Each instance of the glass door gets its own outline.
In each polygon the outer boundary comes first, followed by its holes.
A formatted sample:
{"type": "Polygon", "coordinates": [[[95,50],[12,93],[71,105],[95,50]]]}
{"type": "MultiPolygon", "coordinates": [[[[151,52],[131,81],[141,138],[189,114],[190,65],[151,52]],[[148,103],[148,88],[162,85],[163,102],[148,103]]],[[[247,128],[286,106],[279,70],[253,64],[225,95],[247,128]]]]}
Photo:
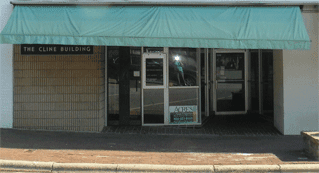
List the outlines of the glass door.
{"type": "Polygon", "coordinates": [[[244,67],[247,67],[246,52],[242,50],[236,51],[224,51],[226,50],[220,51],[216,50],[214,53],[214,73],[215,77],[214,78],[214,87],[215,93],[213,96],[215,101],[214,104],[214,109],[216,112],[216,114],[245,114],[247,111],[247,78],[246,74],[247,69],[244,67]]]}
{"type": "Polygon", "coordinates": [[[273,117],[274,104],[273,89],[273,51],[271,50],[262,50],[261,57],[261,85],[260,92],[262,93],[261,96],[261,107],[260,114],[263,114],[271,117],[272,116],[273,117]]]}
{"type": "Polygon", "coordinates": [[[257,113],[271,117],[273,117],[273,50],[251,50],[249,60],[249,79],[248,84],[249,82],[248,88],[249,94],[249,103],[248,110],[252,112],[257,113]]]}
{"type": "Polygon", "coordinates": [[[166,68],[166,54],[160,53],[143,53],[143,61],[142,65],[143,69],[142,72],[143,80],[142,89],[143,87],[142,94],[142,114],[143,116],[142,121],[143,125],[163,125],[165,121],[165,112],[167,105],[166,98],[167,100],[167,94],[165,94],[167,89],[166,74],[167,69],[166,68]]]}

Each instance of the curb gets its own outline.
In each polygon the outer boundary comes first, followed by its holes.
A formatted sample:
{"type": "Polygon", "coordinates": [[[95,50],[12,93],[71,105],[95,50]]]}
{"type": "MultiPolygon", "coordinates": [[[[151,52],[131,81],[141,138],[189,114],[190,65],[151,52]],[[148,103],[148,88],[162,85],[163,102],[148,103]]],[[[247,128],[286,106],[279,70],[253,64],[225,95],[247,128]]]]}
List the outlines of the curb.
{"type": "Polygon", "coordinates": [[[30,171],[48,172],[50,172],[53,170],[53,166],[54,162],[48,162],[24,161],[6,160],[0,160],[0,172],[2,168],[3,169],[13,169],[23,171],[29,170],[30,171]]]}
{"type": "Polygon", "coordinates": [[[30,172],[28,171],[43,172],[62,172],[75,171],[88,172],[92,171],[97,172],[103,171],[122,172],[183,172],[319,172],[319,164],[290,164],[268,165],[163,165],[141,164],[109,164],[87,163],[67,163],[45,162],[26,161],[4,160],[0,160],[0,171],[7,170],[16,170],[30,172]]]}
{"type": "MultiPolygon", "coordinates": [[[[215,165],[215,172],[281,172],[280,165],[215,165]]],[[[318,165],[318,169],[319,171],[319,167],[318,165]]]]}

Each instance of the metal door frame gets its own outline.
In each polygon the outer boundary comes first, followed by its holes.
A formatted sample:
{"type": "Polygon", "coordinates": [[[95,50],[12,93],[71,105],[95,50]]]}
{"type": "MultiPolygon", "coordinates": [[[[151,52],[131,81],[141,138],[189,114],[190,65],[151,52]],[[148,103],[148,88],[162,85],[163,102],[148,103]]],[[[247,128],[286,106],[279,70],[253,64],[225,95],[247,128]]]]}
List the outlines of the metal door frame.
{"type": "Polygon", "coordinates": [[[231,50],[225,49],[214,49],[212,50],[213,60],[213,68],[209,69],[212,71],[213,71],[213,83],[212,81],[213,87],[213,110],[214,110],[216,115],[223,115],[242,114],[246,114],[248,109],[248,50],[244,50],[240,49],[236,50],[236,49],[231,50]],[[222,112],[218,112],[217,109],[217,100],[216,83],[217,85],[216,76],[216,53],[244,53],[244,74],[245,72],[244,78],[244,82],[245,88],[244,86],[245,92],[245,111],[236,111],[222,112]]]}
{"type": "MultiPolygon", "coordinates": [[[[212,61],[210,59],[209,54],[209,52],[211,56],[212,55],[209,48],[205,48],[203,49],[204,55],[204,84],[205,86],[204,91],[200,90],[200,94],[199,97],[200,101],[200,105],[203,104],[205,104],[205,113],[204,111],[205,116],[209,117],[210,115],[210,91],[211,83],[210,76],[211,78],[210,71],[210,66],[212,61]],[[205,103],[202,103],[201,100],[201,92],[204,92],[205,90],[205,103]]],[[[201,75],[202,70],[200,68],[200,81],[202,73],[201,75]]],[[[201,64],[201,58],[197,58],[200,60],[199,64],[201,64]]],[[[200,88],[202,88],[201,85],[201,80],[200,83],[200,88]]],[[[201,116],[203,112],[201,112],[200,114],[201,116]]]]}
{"type": "MultiPolygon", "coordinates": [[[[209,69],[211,68],[209,68],[210,62],[209,64],[210,60],[209,53],[209,49],[205,48],[204,51],[204,57],[205,71],[204,69],[205,77],[205,103],[206,101],[205,106],[205,114],[208,118],[210,115],[210,98],[209,100],[210,96],[210,73],[209,69]]],[[[202,102],[201,104],[203,104],[202,102]]]]}

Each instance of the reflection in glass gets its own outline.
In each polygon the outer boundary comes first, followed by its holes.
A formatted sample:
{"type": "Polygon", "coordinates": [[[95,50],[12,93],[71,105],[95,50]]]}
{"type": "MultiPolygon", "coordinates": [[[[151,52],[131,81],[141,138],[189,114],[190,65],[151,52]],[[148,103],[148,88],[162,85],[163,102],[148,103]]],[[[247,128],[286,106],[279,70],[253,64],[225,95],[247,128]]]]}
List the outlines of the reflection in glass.
{"type": "Polygon", "coordinates": [[[119,88],[119,84],[117,83],[110,83],[111,79],[109,79],[109,84],[108,82],[109,87],[108,102],[109,103],[108,108],[108,114],[109,120],[119,120],[119,88]]]}
{"type": "Polygon", "coordinates": [[[195,123],[199,121],[198,118],[198,89],[196,88],[184,89],[178,89],[170,88],[169,91],[170,95],[169,98],[170,120],[170,124],[182,124],[195,123]]]}
{"type": "Polygon", "coordinates": [[[144,124],[154,123],[156,124],[160,123],[164,123],[164,90],[162,89],[145,89],[143,90],[144,104],[144,124]]]}
{"type": "Polygon", "coordinates": [[[250,97],[251,106],[251,110],[256,111],[260,110],[259,109],[259,67],[258,52],[251,52],[250,61],[250,65],[249,82],[250,97]]]}
{"type": "Polygon", "coordinates": [[[207,113],[205,111],[205,106],[207,106],[206,99],[207,95],[206,97],[206,91],[205,87],[207,87],[206,84],[207,81],[205,81],[206,70],[205,65],[206,65],[205,62],[205,54],[203,53],[202,52],[200,56],[201,60],[201,66],[200,64],[201,73],[201,113],[203,114],[207,113]]]}
{"type": "Polygon", "coordinates": [[[119,59],[119,47],[108,47],[107,54],[107,67],[108,73],[107,71],[108,77],[108,101],[107,99],[108,107],[108,117],[107,115],[109,125],[118,125],[119,123],[119,74],[118,76],[120,67],[119,59]]]}
{"type": "Polygon", "coordinates": [[[263,84],[263,109],[266,110],[272,110],[273,112],[273,105],[274,101],[273,96],[273,52],[271,51],[262,50],[262,66],[263,74],[262,78],[263,84]]]}
{"type": "Polygon", "coordinates": [[[217,111],[221,112],[230,111],[245,111],[245,101],[244,78],[244,53],[216,53],[216,74],[217,84],[216,88],[217,106],[217,111]]]}
{"type": "Polygon", "coordinates": [[[197,73],[198,75],[197,68],[196,49],[192,48],[170,48],[169,51],[169,86],[198,86],[198,80],[197,73]]]}
{"type": "Polygon", "coordinates": [[[130,102],[130,125],[141,125],[141,78],[140,74],[141,68],[141,47],[131,47],[130,50],[130,58],[131,62],[130,67],[130,84],[129,82],[130,88],[129,94],[130,102]]]}
{"type": "Polygon", "coordinates": [[[217,111],[240,111],[244,111],[245,109],[245,99],[243,83],[218,83],[218,88],[216,93],[217,95],[217,111]]]}
{"type": "Polygon", "coordinates": [[[138,66],[140,67],[141,63],[141,48],[139,47],[131,47],[130,50],[130,61],[131,65],[138,66]]]}
{"type": "Polygon", "coordinates": [[[216,74],[217,80],[225,80],[223,79],[231,80],[229,79],[236,80],[243,80],[244,78],[244,53],[217,53],[216,56],[216,74]]]}
{"type": "Polygon", "coordinates": [[[140,82],[139,78],[135,80],[130,80],[130,116],[131,124],[134,125],[140,125],[141,123],[141,103],[140,98],[141,98],[140,94],[141,94],[140,82]]]}
{"type": "Polygon", "coordinates": [[[146,59],[146,86],[163,86],[163,59],[161,58],[156,58],[152,59],[146,59]]]}
{"type": "Polygon", "coordinates": [[[124,56],[120,54],[121,47],[107,47],[107,74],[108,96],[107,100],[108,106],[108,125],[120,125],[120,116],[129,119],[131,125],[141,125],[141,110],[140,99],[141,87],[140,89],[141,81],[140,73],[141,67],[140,63],[141,61],[141,48],[137,47],[131,47],[129,50],[129,56],[124,56]],[[129,100],[128,103],[124,100],[129,100]],[[123,99],[125,102],[123,105],[123,99]]]}

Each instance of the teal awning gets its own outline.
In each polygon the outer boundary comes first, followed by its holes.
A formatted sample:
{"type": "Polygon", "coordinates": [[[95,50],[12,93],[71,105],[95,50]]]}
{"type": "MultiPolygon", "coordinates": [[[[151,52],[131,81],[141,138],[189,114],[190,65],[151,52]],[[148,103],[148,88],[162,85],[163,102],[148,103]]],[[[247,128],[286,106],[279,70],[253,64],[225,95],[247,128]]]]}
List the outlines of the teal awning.
{"type": "Polygon", "coordinates": [[[0,38],[0,43],[17,44],[51,44],[84,45],[129,46],[180,47],[215,48],[240,49],[310,49],[310,44],[309,37],[305,28],[299,7],[233,7],[221,6],[217,7],[207,6],[16,6],[7,24],[1,33],[0,38]]]}

